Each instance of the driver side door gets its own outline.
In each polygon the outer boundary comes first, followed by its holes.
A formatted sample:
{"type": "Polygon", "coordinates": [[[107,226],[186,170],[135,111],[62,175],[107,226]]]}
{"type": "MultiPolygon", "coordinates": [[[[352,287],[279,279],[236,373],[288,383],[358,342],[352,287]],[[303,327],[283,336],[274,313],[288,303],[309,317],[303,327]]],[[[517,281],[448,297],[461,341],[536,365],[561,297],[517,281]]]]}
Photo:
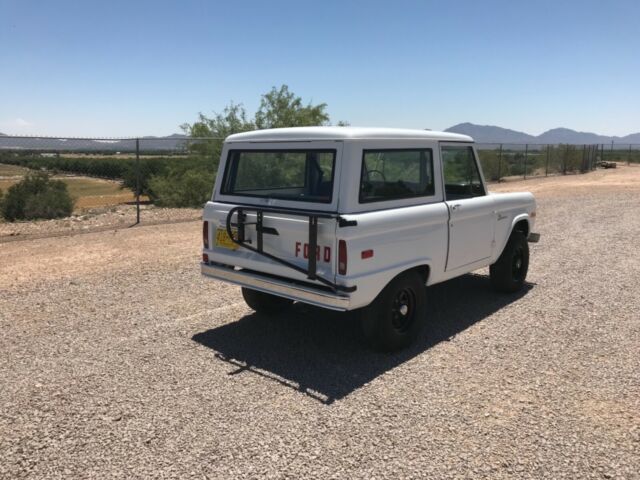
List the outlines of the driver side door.
{"type": "Polygon", "coordinates": [[[445,201],[449,211],[449,246],[446,271],[450,271],[467,267],[471,267],[475,264],[491,257],[494,245],[495,215],[494,202],[491,196],[487,194],[480,172],[476,155],[472,146],[463,144],[441,144],[440,149],[443,172],[445,201]]]}

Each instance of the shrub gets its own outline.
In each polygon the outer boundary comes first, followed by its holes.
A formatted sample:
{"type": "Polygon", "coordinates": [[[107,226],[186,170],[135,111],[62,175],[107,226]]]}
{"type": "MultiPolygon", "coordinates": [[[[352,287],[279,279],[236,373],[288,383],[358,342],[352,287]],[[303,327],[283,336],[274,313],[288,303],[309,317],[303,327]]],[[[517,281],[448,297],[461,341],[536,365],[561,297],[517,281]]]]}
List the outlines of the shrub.
{"type": "Polygon", "coordinates": [[[20,219],[48,219],[69,216],[73,210],[74,202],[68,192],[66,184],[59,180],[52,180],[46,173],[30,173],[18,183],[10,187],[2,202],[1,214],[6,220],[13,221],[20,219]]]}
{"type": "Polygon", "coordinates": [[[500,150],[479,150],[479,156],[484,176],[487,181],[499,181],[504,174],[503,167],[501,164],[500,154],[500,150]]]}
{"type": "Polygon", "coordinates": [[[201,207],[210,198],[213,186],[215,175],[212,173],[206,173],[198,169],[193,169],[184,171],[173,171],[166,175],[160,175],[152,176],[149,181],[149,195],[156,205],[164,207],[201,207]]]}
{"type": "MultiPolygon", "coordinates": [[[[166,161],[162,161],[154,159],[147,160],[141,160],[139,166],[140,186],[139,184],[141,194],[151,196],[149,182],[152,177],[162,174],[166,169],[166,161]]],[[[123,181],[122,186],[136,192],[137,186],[137,179],[138,175],[137,170],[138,166],[134,163],[130,163],[127,168],[123,173],[122,177],[123,181]]]]}

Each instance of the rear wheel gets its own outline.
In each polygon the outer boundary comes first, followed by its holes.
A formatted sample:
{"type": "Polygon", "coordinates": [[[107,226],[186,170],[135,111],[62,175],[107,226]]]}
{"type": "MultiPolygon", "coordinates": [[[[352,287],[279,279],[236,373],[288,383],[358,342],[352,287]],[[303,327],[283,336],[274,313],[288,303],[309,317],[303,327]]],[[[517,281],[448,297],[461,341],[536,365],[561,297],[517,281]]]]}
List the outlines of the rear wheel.
{"type": "Polygon", "coordinates": [[[244,299],[248,306],[257,312],[268,315],[272,315],[283,311],[290,307],[293,303],[293,300],[288,299],[269,294],[243,287],[242,288],[242,294],[244,299]]]}
{"type": "Polygon", "coordinates": [[[416,272],[406,272],[393,279],[371,304],[361,312],[361,323],[364,334],[370,344],[374,349],[382,351],[395,351],[406,347],[416,339],[425,323],[426,311],[426,289],[423,278],[416,272]]]}
{"type": "Polygon", "coordinates": [[[501,255],[496,262],[490,266],[490,278],[493,286],[496,290],[507,293],[513,293],[519,291],[523,286],[528,271],[529,259],[529,250],[527,240],[524,234],[520,231],[513,231],[501,255]]]}

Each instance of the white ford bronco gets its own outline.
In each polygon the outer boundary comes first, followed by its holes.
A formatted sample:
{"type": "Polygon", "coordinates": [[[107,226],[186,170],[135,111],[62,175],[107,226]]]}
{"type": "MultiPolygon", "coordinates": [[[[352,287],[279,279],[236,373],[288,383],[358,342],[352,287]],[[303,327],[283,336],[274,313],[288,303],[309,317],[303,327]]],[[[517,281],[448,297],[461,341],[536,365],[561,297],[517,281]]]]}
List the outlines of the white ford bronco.
{"type": "Polygon", "coordinates": [[[212,200],[204,207],[202,274],[241,286],[245,302],[256,311],[273,316],[298,301],[338,311],[359,310],[364,334],[375,349],[391,351],[407,346],[418,334],[426,319],[426,287],[490,265],[490,282],[500,291],[515,292],[523,286],[529,265],[528,241],[537,241],[540,235],[533,233],[536,210],[535,198],[529,193],[492,194],[487,191],[472,138],[458,134],[416,130],[339,127],[308,127],[265,130],[231,135],[225,140],[212,200]]]}

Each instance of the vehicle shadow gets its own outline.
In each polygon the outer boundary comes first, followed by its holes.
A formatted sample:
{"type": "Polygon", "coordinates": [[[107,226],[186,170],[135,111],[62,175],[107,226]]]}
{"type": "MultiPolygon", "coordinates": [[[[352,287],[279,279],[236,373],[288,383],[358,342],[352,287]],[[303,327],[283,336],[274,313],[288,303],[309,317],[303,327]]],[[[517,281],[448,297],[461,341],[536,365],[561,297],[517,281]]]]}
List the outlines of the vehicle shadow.
{"type": "Polygon", "coordinates": [[[255,313],[247,315],[237,321],[193,335],[192,340],[215,351],[215,358],[234,366],[229,375],[251,372],[301,392],[325,404],[329,404],[348,395],[368,382],[439,343],[445,341],[525,295],[534,286],[528,283],[520,293],[507,295],[494,292],[486,275],[469,274],[428,288],[428,324],[418,341],[410,348],[394,354],[372,352],[361,337],[359,325],[355,314],[328,311],[303,304],[296,304],[284,314],[271,318],[255,313]]]}

